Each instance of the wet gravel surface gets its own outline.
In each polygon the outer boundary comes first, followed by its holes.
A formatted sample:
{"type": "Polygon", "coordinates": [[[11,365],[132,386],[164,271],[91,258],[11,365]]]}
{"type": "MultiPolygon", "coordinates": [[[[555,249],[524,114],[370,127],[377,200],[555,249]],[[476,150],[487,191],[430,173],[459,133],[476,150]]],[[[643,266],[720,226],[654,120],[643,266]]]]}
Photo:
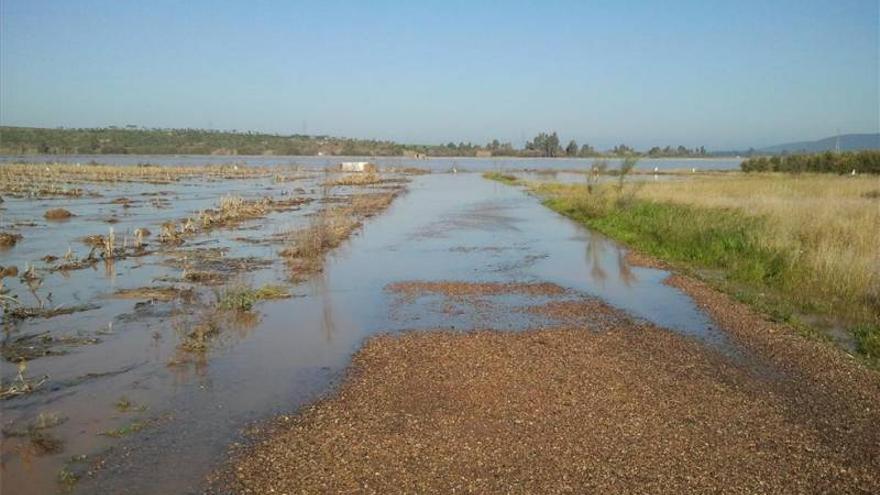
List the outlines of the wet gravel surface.
{"type": "Polygon", "coordinates": [[[410,281],[390,284],[385,289],[391,292],[409,296],[419,296],[432,293],[441,294],[448,297],[477,296],[485,296],[507,294],[518,294],[534,296],[540,295],[549,296],[565,294],[567,290],[555,284],[543,282],[536,283],[490,282],[430,281],[410,281]]]}
{"type": "Polygon", "coordinates": [[[233,453],[234,463],[215,480],[214,491],[241,493],[670,493],[693,492],[754,493],[880,493],[880,386],[879,376],[838,352],[766,322],[741,305],[689,279],[672,280],[693,296],[716,320],[776,373],[765,373],[681,335],[630,318],[595,300],[557,302],[527,307],[526,311],[544,311],[567,326],[513,333],[488,330],[468,333],[424,332],[372,338],[355,356],[348,377],[336,395],[263,427],[256,442],[233,453]],[[593,311],[599,324],[579,316],[593,311]]]}

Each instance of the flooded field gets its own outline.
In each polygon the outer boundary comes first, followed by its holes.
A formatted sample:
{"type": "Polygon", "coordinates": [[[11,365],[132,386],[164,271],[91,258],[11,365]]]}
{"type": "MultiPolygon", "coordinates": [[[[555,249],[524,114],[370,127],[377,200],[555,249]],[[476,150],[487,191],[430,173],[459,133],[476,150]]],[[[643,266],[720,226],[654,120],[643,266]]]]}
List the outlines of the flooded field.
{"type": "MultiPolygon", "coordinates": [[[[479,172],[497,170],[588,170],[597,159],[591,158],[526,158],[504,157],[484,158],[462,157],[442,157],[422,159],[404,157],[322,156],[254,156],[241,155],[223,156],[193,155],[0,155],[0,162],[9,163],[25,162],[42,163],[95,163],[125,165],[134,165],[145,163],[174,166],[199,166],[209,163],[221,165],[279,166],[299,165],[311,168],[325,168],[334,166],[341,161],[369,160],[383,167],[412,167],[425,168],[437,172],[447,172],[453,170],[479,172]]],[[[645,158],[640,161],[639,169],[645,171],[658,170],[738,170],[742,159],[735,157],[719,158],[645,158]]],[[[623,159],[613,158],[606,160],[610,168],[617,168],[623,159]]]]}
{"type": "Polygon", "coordinates": [[[330,392],[364,339],[378,333],[426,329],[526,329],[557,324],[560,314],[520,308],[598,298],[638,319],[674,330],[729,355],[738,351],[684,293],[662,283],[668,272],[630,265],[626,249],[555,214],[522,191],[485,180],[477,174],[379,174],[377,180],[353,185],[338,174],[288,167],[257,168],[228,166],[171,177],[122,177],[76,181],[43,180],[41,187],[28,189],[8,178],[2,204],[2,232],[21,237],[0,253],[4,286],[2,483],[9,493],[51,493],[62,490],[85,493],[195,493],[251,423],[289,412],[330,392]],[[456,297],[473,290],[451,281],[481,284],[475,297],[456,297]],[[45,218],[48,211],[63,209],[72,215],[63,219],[45,218]]]}

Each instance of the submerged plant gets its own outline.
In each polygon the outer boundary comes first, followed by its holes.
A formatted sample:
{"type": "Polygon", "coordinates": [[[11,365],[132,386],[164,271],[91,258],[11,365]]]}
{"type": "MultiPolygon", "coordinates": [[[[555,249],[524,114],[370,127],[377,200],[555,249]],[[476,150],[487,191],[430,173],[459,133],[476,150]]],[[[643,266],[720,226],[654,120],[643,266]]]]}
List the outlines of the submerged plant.
{"type": "Polygon", "coordinates": [[[38,389],[48,380],[48,376],[44,376],[36,379],[29,378],[24,375],[27,369],[27,361],[21,360],[17,367],[17,375],[14,381],[6,386],[0,385],[0,399],[7,399],[32,393],[38,389]]]}
{"type": "Polygon", "coordinates": [[[282,286],[268,284],[256,289],[243,285],[233,284],[215,292],[215,305],[218,309],[236,311],[250,311],[257,302],[264,300],[286,298],[291,297],[291,294],[282,286]]]}

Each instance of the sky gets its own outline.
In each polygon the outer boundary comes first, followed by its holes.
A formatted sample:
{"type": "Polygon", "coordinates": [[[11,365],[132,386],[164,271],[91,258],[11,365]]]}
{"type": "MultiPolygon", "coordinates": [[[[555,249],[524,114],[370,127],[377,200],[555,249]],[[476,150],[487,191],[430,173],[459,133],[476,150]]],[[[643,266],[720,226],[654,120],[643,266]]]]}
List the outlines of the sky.
{"type": "Polygon", "coordinates": [[[604,149],[623,142],[641,148],[659,145],[705,146],[712,150],[741,149],[847,133],[880,131],[878,0],[780,1],[476,1],[236,1],[0,0],[0,125],[87,127],[126,125],[319,134],[423,143],[509,141],[518,146],[541,131],[557,131],[564,142],[572,139],[604,149]]]}

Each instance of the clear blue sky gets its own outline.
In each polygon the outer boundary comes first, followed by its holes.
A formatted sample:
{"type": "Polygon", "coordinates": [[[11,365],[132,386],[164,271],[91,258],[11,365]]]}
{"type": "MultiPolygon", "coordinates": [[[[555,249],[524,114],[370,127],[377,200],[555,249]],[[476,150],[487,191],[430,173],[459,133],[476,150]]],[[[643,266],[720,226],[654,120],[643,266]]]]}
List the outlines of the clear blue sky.
{"type": "Polygon", "coordinates": [[[711,149],[737,148],[824,137],[837,132],[879,132],[878,113],[878,0],[780,1],[546,1],[524,2],[430,1],[419,2],[169,1],[134,2],[86,0],[70,1],[0,0],[0,122],[7,125],[58,126],[146,125],[339,135],[431,143],[467,141],[483,143],[495,137],[518,144],[542,130],[557,130],[563,140],[574,139],[604,148],[623,142],[640,147],[665,144],[705,145],[711,149]]]}

